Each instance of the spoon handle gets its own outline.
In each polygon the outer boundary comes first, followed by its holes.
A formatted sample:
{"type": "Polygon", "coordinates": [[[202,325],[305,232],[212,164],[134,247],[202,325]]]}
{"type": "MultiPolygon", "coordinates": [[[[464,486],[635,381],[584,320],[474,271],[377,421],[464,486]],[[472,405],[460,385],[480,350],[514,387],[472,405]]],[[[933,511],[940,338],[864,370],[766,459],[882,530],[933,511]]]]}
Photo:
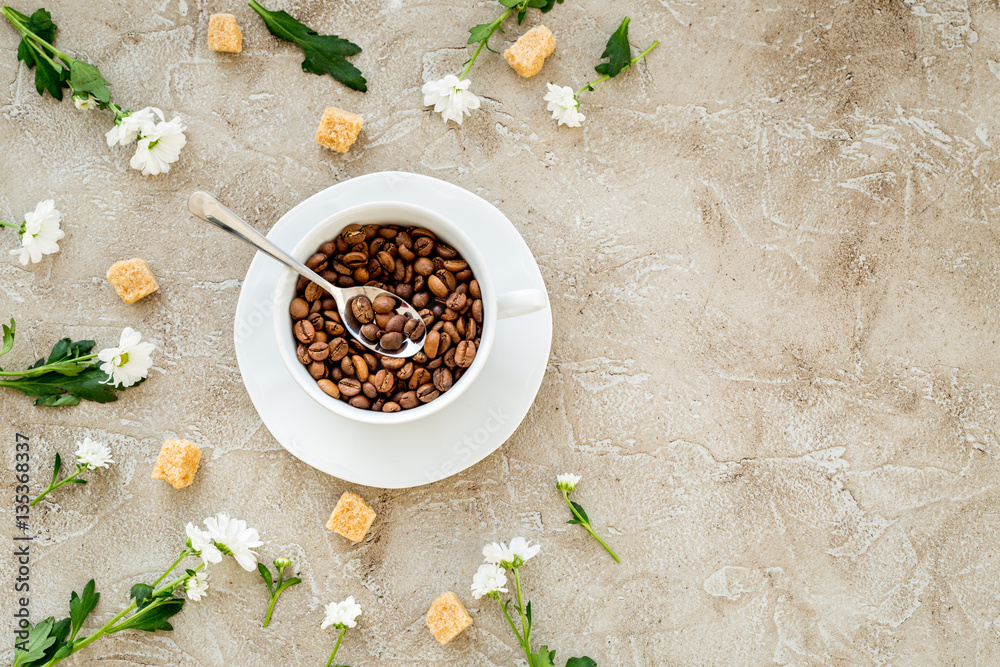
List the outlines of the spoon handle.
{"type": "Polygon", "coordinates": [[[196,191],[189,197],[188,206],[190,213],[199,218],[214,225],[251,245],[261,252],[280,262],[300,275],[317,284],[333,296],[340,304],[342,297],[341,291],[272,242],[207,192],[196,191]]]}

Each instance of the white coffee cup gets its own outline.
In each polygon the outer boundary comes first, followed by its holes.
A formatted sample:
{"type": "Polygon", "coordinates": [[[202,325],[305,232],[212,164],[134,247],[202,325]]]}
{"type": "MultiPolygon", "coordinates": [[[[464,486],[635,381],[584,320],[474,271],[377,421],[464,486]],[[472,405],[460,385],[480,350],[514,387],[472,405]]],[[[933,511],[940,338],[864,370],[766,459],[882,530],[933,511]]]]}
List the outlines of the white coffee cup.
{"type": "Polygon", "coordinates": [[[368,224],[414,226],[430,230],[443,242],[456,249],[469,265],[480,287],[484,309],[480,344],[473,362],[451,388],[432,401],[409,410],[389,413],[358,409],[323,392],[304,366],[297,360],[297,342],[293,335],[289,305],[294,297],[298,275],[286,268],[278,279],[274,297],[275,331],[281,358],[292,377],[313,400],[333,413],[356,421],[373,424],[397,424],[419,419],[445,408],[461,395],[476,379],[486,363],[493,345],[498,320],[527,314],[544,308],[548,302],[545,290],[529,289],[497,294],[488,266],[471,240],[459,227],[441,215],[420,206],[397,202],[371,202],[342,210],[318,224],[297,243],[290,253],[303,263],[316,252],[320,245],[337,237],[344,228],[352,224],[368,224]]]}

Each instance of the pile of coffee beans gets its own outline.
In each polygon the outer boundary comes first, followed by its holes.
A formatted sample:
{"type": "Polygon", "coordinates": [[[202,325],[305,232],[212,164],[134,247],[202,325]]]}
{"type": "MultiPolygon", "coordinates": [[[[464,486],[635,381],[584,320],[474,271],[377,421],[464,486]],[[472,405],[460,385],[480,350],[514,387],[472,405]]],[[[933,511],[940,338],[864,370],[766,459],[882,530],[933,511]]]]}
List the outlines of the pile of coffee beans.
{"type": "Polygon", "coordinates": [[[418,309],[422,322],[397,314],[394,299],[359,297],[351,301],[352,314],[364,323],[363,333],[370,341],[378,340],[385,349],[398,349],[405,336],[418,341],[426,330],[423,349],[411,358],[395,358],[373,353],[347,333],[333,299],[314,283],[300,277],[290,308],[298,358],[324,392],[359,409],[388,412],[411,409],[434,400],[457,383],[474,360],[480,344],[484,309],[479,285],[471,269],[455,249],[440,241],[433,232],[422,228],[393,225],[352,225],[345,228],[336,238],[321,245],[305,264],[325,279],[343,288],[369,284],[392,292],[418,309]]]}

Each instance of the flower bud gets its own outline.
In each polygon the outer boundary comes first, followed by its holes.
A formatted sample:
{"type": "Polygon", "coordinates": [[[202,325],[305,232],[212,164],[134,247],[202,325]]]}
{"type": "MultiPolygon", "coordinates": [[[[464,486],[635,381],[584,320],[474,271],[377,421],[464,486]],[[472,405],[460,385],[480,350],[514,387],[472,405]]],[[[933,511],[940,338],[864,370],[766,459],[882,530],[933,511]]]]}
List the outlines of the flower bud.
{"type": "Polygon", "coordinates": [[[74,103],[77,109],[84,111],[88,111],[96,109],[99,107],[97,100],[88,94],[86,95],[74,95],[73,98],[74,103]]]}
{"type": "Polygon", "coordinates": [[[289,559],[284,557],[279,557],[272,562],[276,568],[283,569],[290,566],[293,562],[289,559]]]}

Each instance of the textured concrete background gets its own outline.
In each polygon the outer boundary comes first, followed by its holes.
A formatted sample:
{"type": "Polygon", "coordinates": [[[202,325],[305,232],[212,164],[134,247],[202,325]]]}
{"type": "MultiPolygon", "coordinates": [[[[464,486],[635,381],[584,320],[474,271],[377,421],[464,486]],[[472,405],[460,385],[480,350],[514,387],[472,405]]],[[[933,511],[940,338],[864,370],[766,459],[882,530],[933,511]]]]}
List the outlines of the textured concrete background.
{"type": "MultiPolygon", "coordinates": [[[[125,324],[137,327],[160,346],[151,380],[113,405],[43,411],[11,392],[0,395],[9,443],[15,428],[32,436],[39,466],[86,435],[109,441],[120,463],[85,486],[63,491],[35,511],[34,618],[64,611],[68,591],[94,575],[104,596],[94,620],[110,618],[137,577],[153,577],[181,549],[183,524],[226,508],[247,519],[266,539],[261,557],[293,556],[306,583],[283,595],[270,630],[259,628],[266,600],[257,578],[230,565],[214,568],[211,595],[178,616],[173,633],[129,633],[95,644],[72,665],[320,665],[334,637],[319,630],[323,603],[354,594],[365,613],[339,654],[345,665],[524,665],[496,605],[474,603],[467,591],[483,542],[523,534],[542,543],[544,553],[526,569],[538,640],[558,648],[560,661],[586,652],[602,665],[994,665],[1000,663],[999,341],[1000,3],[959,0],[566,2],[544,18],[559,40],[556,52],[537,79],[521,81],[498,56],[484,54],[471,76],[485,107],[458,129],[421,107],[421,83],[459,68],[468,27],[497,15],[495,2],[271,0],[321,31],[341,33],[365,47],[355,61],[369,78],[365,96],[299,70],[300,52],[270,36],[242,1],[47,1],[60,28],[58,43],[99,64],[121,104],[182,114],[190,142],[169,176],[146,179],[128,168],[129,152],[103,145],[110,118],[36,96],[30,74],[14,60],[14,31],[1,28],[0,217],[17,220],[40,199],[55,197],[68,231],[61,253],[25,270],[8,258],[0,261],[0,314],[15,314],[22,334],[9,367],[32,361],[63,334],[111,343],[125,324]],[[502,449],[469,471],[433,485],[401,492],[352,487],[297,463],[263,428],[240,383],[230,330],[250,251],[186,216],[184,202],[194,188],[213,191],[264,229],[301,199],[343,179],[389,168],[448,179],[494,202],[512,219],[539,260],[554,306],[555,336],[549,373],[527,421],[502,449]],[[663,40],[648,62],[585,97],[585,128],[556,129],[540,101],[546,81],[583,85],[610,31],[628,13],[635,47],[663,40]],[[148,478],[159,444],[167,437],[187,437],[205,448],[202,469],[193,487],[179,492],[148,478]],[[322,527],[338,495],[348,487],[363,494],[380,513],[369,539],[354,547],[322,527]],[[430,600],[448,588],[457,591],[476,619],[473,629],[443,649],[427,634],[423,618],[430,600]],[[161,293],[132,307],[121,303],[102,277],[112,261],[145,256],[161,282],[161,293]],[[577,496],[624,558],[619,566],[567,518],[552,477],[568,469],[586,476],[577,496]],[[356,147],[342,158],[311,141],[322,109],[332,104],[363,114],[367,124],[356,147]],[[235,12],[245,30],[244,54],[211,54],[204,45],[208,16],[217,11],[235,12]]],[[[512,26],[497,45],[540,21],[531,13],[523,29],[512,26]]],[[[16,245],[13,231],[0,232],[3,253],[16,245]]],[[[3,602],[10,607],[10,574],[4,574],[3,602]]]]}

